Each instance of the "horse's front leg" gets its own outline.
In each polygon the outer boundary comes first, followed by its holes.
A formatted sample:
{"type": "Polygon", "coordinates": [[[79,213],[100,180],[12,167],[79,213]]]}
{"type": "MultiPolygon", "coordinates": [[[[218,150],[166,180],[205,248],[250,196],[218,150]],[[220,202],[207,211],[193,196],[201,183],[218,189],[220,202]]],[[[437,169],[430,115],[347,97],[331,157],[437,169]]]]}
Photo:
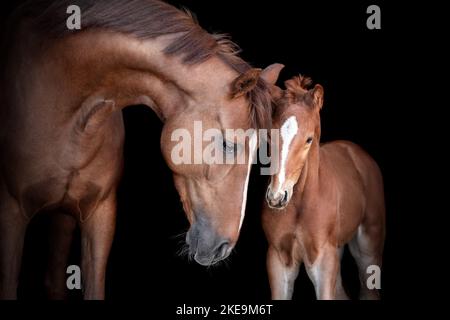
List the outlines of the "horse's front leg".
{"type": "Polygon", "coordinates": [[[107,262],[113,239],[115,229],[116,211],[116,203],[114,191],[107,199],[100,203],[94,213],[85,221],[80,223],[81,230],[82,252],[82,265],[83,291],[84,299],[89,300],[100,300],[105,298],[105,277],[107,262]]]}
{"type": "Polygon", "coordinates": [[[66,274],[72,241],[73,239],[73,234],[77,226],[76,219],[72,216],[62,213],[56,213],[52,218],[50,227],[49,244],[51,248],[49,254],[49,262],[45,277],[45,285],[48,299],[57,300],[65,299],[67,295],[66,274]]]}
{"type": "Polygon", "coordinates": [[[21,260],[23,252],[23,247],[26,230],[28,224],[28,220],[22,212],[18,203],[1,190],[0,193],[0,300],[9,300],[17,298],[17,290],[21,264],[21,260]]]}
{"type": "MultiPolygon", "coordinates": [[[[267,268],[272,299],[275,300],[288,300],[292,299],[294,284],[298,274],[301,263],[296,261],[287,261],[283,257],[282,253],[270,245],[267,255],[267,268]]],[[[290,251],[288,254],[291,255],[290,251]]]]}
{"type": "Polygon", "coordinates": [[[337,299],[338,285],[340,274],[340,264],[338,250],[334,245],[325,245],[320,250],[314,262],[305,266],[309,277],[313,283],[315,288],[316,296],[317,300],[332,300],[337,299]]]}

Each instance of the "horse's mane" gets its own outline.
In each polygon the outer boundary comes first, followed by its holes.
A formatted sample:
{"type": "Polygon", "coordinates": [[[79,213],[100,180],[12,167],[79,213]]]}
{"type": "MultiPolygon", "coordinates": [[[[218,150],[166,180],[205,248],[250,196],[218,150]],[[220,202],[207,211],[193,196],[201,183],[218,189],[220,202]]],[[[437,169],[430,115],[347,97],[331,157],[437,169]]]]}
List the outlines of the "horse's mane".
{"type": "MultiPolygon", "coordinates": [[[[156,0],[29,0],[19,8],[19,17],[28,17],[33,28],[49,38],[60,38],[78,32],[82,32],[87,30],[98,29],[129,34],[141,39],[148,39],[171,34],[181,34],[164,49],[165,54],[182,56],[184,64],[198,64],[216,55],[229,66],[239,73],[244,73],[252,67],[238,56],[239,47],[223,34],[210,34],[200,27],[195,18],[190,12],[180,10],[164,2],[156,0]],[[78,5],[81,10],[81,30],[77,31],[68,30],[66,26],[67,15],[66,10],[69,5],[78,5]]],[[[272,109],[271,98],[264,81],[260,79],[254,89],[246,95],[251,105],[251,125],[257,128],[270,126],[272,109]]]]}

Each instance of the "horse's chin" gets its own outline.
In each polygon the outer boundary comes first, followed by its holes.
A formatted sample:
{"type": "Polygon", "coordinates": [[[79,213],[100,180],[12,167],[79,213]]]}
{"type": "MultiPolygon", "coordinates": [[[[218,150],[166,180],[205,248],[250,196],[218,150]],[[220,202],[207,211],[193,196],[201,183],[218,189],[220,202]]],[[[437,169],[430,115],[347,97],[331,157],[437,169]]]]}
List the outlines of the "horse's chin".
{"type": "Polygon", "coordinates": [[[227,259],[231,253],[233,249],[233,247],[229,247],[219,256],[211,255],[207,257],[201,256],[197,253],[194,254],[194,260],[199,264],[203,266],[209,267],[212,266],[217,265],[221,262],[227,259]]]}
{"type": "Polygon", "coordinates": [[[194,255],[194,260],[199,264],[206,267],[209,267],[214,265],[221,261],[223,259],[206,258],[202,258],[197,256],[197,255],[198,254],[194,255]]]}

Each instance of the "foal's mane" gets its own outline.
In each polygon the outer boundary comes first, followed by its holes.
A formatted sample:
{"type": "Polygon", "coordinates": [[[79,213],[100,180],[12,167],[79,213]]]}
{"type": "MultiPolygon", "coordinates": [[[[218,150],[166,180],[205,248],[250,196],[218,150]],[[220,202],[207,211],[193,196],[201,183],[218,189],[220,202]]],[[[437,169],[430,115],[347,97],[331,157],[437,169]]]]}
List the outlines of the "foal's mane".
{"type": "Polygon", "coordinates": [[[289,80],[285,81],[286,90],[285,93],[285,97],[288,101],[289,102],[293,102],[302,100],[306,93],[307,93],[313,82],[311,78],[301,75],[297,75],[299,76],[295,76],[289,80]]]}
{"type": "MultiPolygon", "coordinates": [[[[239,47],[224,34],[210,34],[200,27],[195,18],[190,12],[179,10],[164,2],[156,0],[29,0],[19,8],[19,17],[29,17],[33,28],[49,38],[60,38],[78,32],[95,29],[129,34],[141,39],[149,39],[164,35],[175,34],[181,34],[165,48],[164,53],[168,55],[181,55],[184,64],[197,64],[203,62],[213,56],[217,56],[237,72],[242,74],[252,67],[238,56],[239,47]],[[78,31],[67,30],[66,21],[68,16],[66,12],[68,5],[78,5],[81,10],[81,21],[82,29],[78,31]]],[[[264,81],[259,79],[255,88],[246,95],[251,105],[251,126],[257,128],[269,128],[271,123],[272,106],[270,94],[264,81]]]]}

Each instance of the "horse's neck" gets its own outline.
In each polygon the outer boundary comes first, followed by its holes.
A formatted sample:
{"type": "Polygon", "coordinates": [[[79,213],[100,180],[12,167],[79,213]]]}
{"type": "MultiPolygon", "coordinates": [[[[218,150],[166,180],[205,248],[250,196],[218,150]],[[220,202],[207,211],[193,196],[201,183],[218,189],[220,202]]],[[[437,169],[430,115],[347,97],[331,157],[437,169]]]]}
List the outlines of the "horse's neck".
{"type": "MultiPolygon", "coordinates": [[[[4,130],[9,135],[20,134],[24,131],[15,129],[26,127],[29,137],[39,136],[41,141],[51,141],[55,144],[70,140],[70,144],[63,147],[69,151],[63,154],[72,154],[76,151],[82,153],[77,163],[87,162],[103,143],[103,137],[109,132],[115,132],[119,138],[123,133],[117,125],[118,111],[128,106],[142,104],[152,108],[163,122],[187,109],[199,111],[200,106],[220,106],[221,95],[225,95],[224,87],[232,81],[234,71],[218,58],[213,57],[205,62],[190,66],[183,63],[181,56],[167,56],[163,51],[170,39],[161,37],[153,40],[138,40],[126,35],[87,31],[45,45],[33,46],[30,41],[25,41],[12,52],[13,59],[7,74],[11,80],[8,84],[8,97],[7,116],[0,118],[0,127],[5,123],[13,128],[0,129],[0,140],[4,130]],[[51,123],[59,125],[47,125],[51,123]]],[[[59,149],[54,147],[55,157],[61,157],[59,149]]],[[[8,139],[13,142],[14,137],[8,139]]]]}
{"type": "Polygon", "coordinates": [[[67,61],[74,64],[67,68],[79,76],[76,80],[80,88],[88,88],[89,95],[84,92],[76,92],[77,96],[83,96],[88,98],[81,102],[87,114],[105,100],[114,102],[115,109],[121,109],[130,105],[143,104],[152,108],[163,121],[175,114],[182,112],[182,108],[189,106],[200,101],[206,104],[214,102],[209,100],[218,100],[225,84],[230,83],[234,76],[234,71],[219,59],[214,57],[205,62],[191,66],[183,63],[181,56],[168,56],[163,51],[173,36],[167,36],[144,41],[135,39],[129,36],[118,34],[112,35],[92,32],[80,35],[67,40],[64,53],[67,61]]]}
{"type": "Polygon", "coordinates": [[[163,51],[168,42],[172,40],[171,36],[144,41],[138,41],[126,36],[117,35],[117,37],[108,36],[108,41],[116,43],[98,50],[114,51],[110,53],[117,57],[115,70],[111,71],[111,77],[115,81],[110,81],[109,94],[114,96],[120,108],[133,104],[140,103],[150,106],[160,117],[164,121],[174,114],[181,112],[180,108],[188,106],[193,102],[211,103],[216,99],[220,99],[216,95],[224,91],[223,87],[233,79],[234,71],[217,58],[212,58],[205,62],[192,66],[184,64],[181,56],[167,56],[163,51]]]}

